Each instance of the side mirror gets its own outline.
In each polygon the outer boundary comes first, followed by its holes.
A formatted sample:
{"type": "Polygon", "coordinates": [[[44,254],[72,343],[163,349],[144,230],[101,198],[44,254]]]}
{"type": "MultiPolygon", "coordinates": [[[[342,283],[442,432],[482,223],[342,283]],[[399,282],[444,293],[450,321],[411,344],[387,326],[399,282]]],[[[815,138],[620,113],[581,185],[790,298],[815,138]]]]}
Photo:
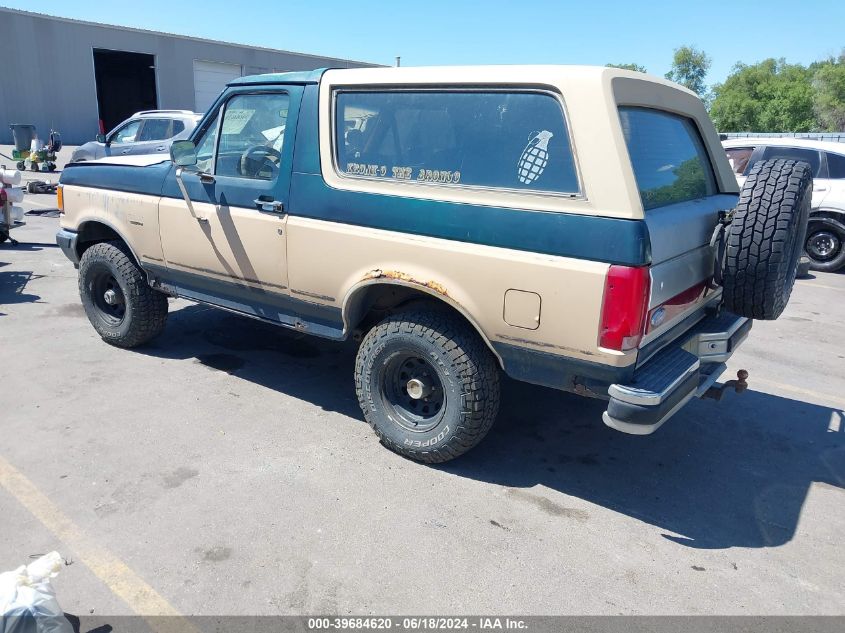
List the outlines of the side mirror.
{"type": "Polygon", "coordinates": [[[97,134],[96,136],[96,140],[97,142],[105,144],[107,142],[106,135],[104,134],[97,134]]]}
{"type": "Polygon", "coordinates": [[[171,161],[178,167],[189,167],[197,164],[197,151],[193,142],[188,140],[172,142],[170,149],[170,153],[171,161]]]}

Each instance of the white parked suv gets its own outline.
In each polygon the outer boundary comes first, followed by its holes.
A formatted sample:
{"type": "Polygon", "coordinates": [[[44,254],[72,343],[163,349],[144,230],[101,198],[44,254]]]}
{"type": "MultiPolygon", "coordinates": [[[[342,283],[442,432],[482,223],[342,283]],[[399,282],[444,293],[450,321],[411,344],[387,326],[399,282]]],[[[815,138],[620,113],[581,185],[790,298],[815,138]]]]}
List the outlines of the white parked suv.
{"type": "Polygon", "coordinates": [[[814,181],[811,216],[809,220],[805,248],[812,269],[831,272],[845,267],[845,143],[831,142],[786,137],[782,138],[751,138],[731,139],[722,142],[740,186],[744,183],[746,176],[756,161],[782,158],[805,161],[812,167],[814,181]]]}
{"type": "Polygon", "coordinates": [[[168,157],[170,146],[174,141],[187,139],[203,115],[186,110],[150,110],[137,112],[114,128],[110,133],[97,135],[96,140],[88,142],[78,147],[73,153],[69,162],[73,163],[93,160],[106,157],[145,154],[161,154],[168,157]]]}

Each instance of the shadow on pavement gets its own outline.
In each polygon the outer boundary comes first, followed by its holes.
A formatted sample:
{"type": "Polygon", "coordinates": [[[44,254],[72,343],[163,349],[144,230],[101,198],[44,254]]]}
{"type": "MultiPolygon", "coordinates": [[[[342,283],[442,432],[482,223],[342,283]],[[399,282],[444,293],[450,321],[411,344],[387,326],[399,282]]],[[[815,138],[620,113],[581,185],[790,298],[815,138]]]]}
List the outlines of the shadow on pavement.
{"type": "Polygon", "coordinates": [[[58,248],[57,243],[43,243],[19,241],[16,246],[12,245],[11,242],[7,242],[0,244],[0,252],[7,250],[13,252],[35,252],[50,248],[58,248]]]}
{"type": "MultiPolygon", "coordinates": [[[[845,492],[845,411],[754,391],[753,374],[748,393],[727,395],[720,403],[708,400],[692,402],[652,436],[636,437],[613,431],[602,424],[603,402],[505,379],[500,416],[487,438],[469,454],[436,468],[453,475],[515,488],[528,488],[540,485],[644,521],[666,531],[665,538],[693,548],[770,547],[785,544],[793,537],[810,485],[817,481],[845,492]]],[[[355,352],[353,343],[333,343],[206,307],[192,305],[171,313],[165,334],[137,352],[164,358],[193,358],[212,369],[232,374],[361,421],[352,378],[355,352]]]]}
{"type": "MultiPolygon", "coordinates": [[[[40,278],[43,275],[36,275],[30,271],[6,271],[0,270],[0,306],[40,301],[41,297],[33,294],[28,294],[24,292],[26,286],[31,280],[40,278]]],[[[0,267],[4,266],[4,262],[0,262],[0,267]]],[[[0,316],[4,316],[4,313],[0,312],[0,316]]]]}

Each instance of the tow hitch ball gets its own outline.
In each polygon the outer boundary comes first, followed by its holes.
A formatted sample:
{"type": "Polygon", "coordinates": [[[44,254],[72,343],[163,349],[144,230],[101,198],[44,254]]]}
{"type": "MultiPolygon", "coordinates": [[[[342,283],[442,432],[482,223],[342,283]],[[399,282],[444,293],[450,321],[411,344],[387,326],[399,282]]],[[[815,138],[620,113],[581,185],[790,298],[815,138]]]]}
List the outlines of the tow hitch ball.
{"type": "Polygon", "coordinates": [[[728,381],[722,384],[712,386],[703,394],[702,398],[711,398],[717,401],[721,400],[722,396],[727,388],[732,387],[737,394],[744,392],[747,389],[748,385],[746,381],[749,375],[747,371],[742,369],[737,372],[737,379],[728,381]]]}

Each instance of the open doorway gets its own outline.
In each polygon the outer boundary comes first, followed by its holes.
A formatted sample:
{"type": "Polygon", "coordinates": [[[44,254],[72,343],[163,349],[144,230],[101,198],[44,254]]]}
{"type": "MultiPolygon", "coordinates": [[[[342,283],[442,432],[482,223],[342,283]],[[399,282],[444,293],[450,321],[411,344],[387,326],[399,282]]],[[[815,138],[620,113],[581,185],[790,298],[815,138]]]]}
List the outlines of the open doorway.
{"type": "Polygon", "coordinates": [[[94,49],[94,66],[100,125],[100,131],[104,133],[112,129],[119,123],[137,111],[157,109],[157,98],[154,55],[101,49],[94,49]]]}

